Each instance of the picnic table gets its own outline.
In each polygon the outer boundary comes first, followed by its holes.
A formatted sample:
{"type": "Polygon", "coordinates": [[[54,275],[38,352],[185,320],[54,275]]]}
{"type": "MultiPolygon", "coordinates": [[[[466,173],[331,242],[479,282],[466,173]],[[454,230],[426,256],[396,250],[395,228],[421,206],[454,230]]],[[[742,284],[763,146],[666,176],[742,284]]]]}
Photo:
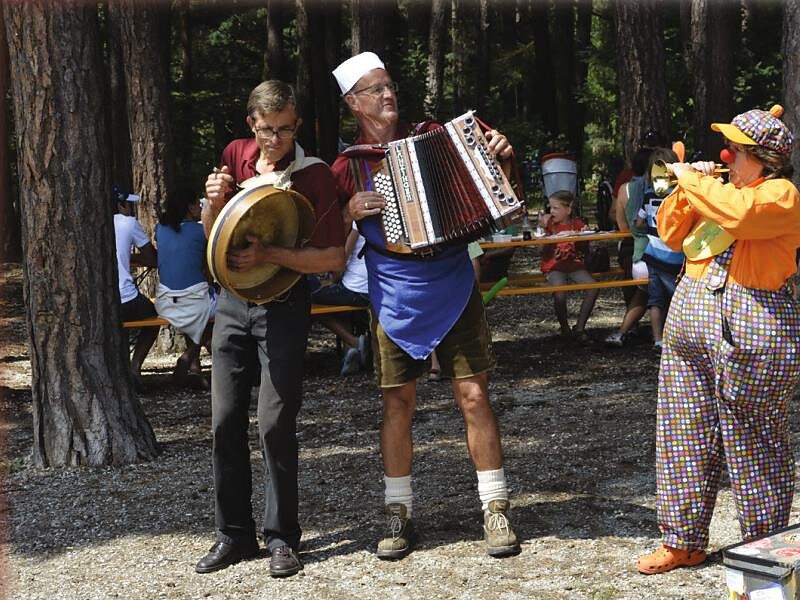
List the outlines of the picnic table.
{"type": "MultiPolygon", "coordinates": [[[[612,288],[642,285],[647,285],[648,279],[619,279],[624,274],[622,268],[613,268],[607,271],[592,273],[593,277],[599,280],[592,283],[583,284],[547,285],[545,276],[540,272],[531,272],[509,277],[507,286],[497,292],[496,296],[527,295],[531,294],[578,291],[592,289],[612,288]]],[[[632,237],[631,232],[609,231],[585,231],[574,233],[565,233],[547,236],[535,237],[529,240],[525,240],[520,236],[513,237],[508,241],[484,241],[479,244],[485,250],[505,248],[529,248],[568,242],[613,242],[632,237]]],[[[490,287],[496,282],[484,282],[481,287],[490,287]]]]}

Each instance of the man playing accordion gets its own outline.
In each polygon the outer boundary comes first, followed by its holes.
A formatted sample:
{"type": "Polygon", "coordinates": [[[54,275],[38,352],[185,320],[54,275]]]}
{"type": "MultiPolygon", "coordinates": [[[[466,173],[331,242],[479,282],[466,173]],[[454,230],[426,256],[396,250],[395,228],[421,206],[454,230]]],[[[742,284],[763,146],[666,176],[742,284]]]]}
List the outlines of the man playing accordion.
{"type": "MultiPolygon", "coordinates": [[[[499,557],[519,553],[520,545],[508,521],[509,504],[500,438],[495,416],[488,399],[488,373],[494,363],[489,328],[465,243],[452,243],[426,256],[397,254],[386,250],[379,216],[386,203],[382,194],[362,189],[358,182],[369,180],[371,170],[384,156],[373,147],[440,127],[428,121],[413,130],[399,120],[396,86],[378,55],[367,51],[345,61],[333,72],[344,98],[358,125],[357,144],[339,155],[332,168],[347,215],[356,221],[366,241],[365,259],[368,272],[370,301],[377,321],[374,327],[375,369],[383,397],[383,420],[380,439],[384,470],[386,528],[378,543],[377,556],[383,559],[398,559],[409,553],[418,535],[413,524],[411,476],[412,454],[411,424],[416,402],[416,381],[425,370],[425,361],[435,348],[441,365],[441,376],[451,378],[455,400],[464,417],[468,450],[477,471],[478,489],[484,515],[484,530],[488,554],[499,557]]],[[[512,148],[505,136],[493,130],[487,133],[489,151],[507,164],[512,155],[512,148]]]]}

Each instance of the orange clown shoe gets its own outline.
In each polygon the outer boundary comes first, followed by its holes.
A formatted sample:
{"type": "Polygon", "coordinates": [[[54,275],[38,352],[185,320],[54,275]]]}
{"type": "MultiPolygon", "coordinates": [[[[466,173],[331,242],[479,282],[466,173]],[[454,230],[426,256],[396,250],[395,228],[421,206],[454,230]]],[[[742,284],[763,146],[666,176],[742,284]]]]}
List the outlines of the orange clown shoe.
{"type": "Polygon", "coordinates": [[[702,550],[691,550],[673,548],[663,545],[653,553],[640,557],[637,562],[637,568],[640,573],[647,574],[660,574],[681,567],[685,567],[698,565],[702,563],[706,560],[706,553],[702,550]]]}

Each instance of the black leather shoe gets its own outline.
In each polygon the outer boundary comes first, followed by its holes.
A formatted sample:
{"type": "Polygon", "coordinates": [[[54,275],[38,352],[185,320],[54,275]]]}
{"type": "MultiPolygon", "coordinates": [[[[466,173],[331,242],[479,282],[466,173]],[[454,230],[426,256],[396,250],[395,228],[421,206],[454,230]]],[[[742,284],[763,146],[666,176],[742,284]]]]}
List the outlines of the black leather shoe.
{"type": "Polygon", "coordinates": [[[289,545],[284,545],[273,549],[269,567],[271,577],[286,577],[294,575],[304,568],[295,551],[289,545]]]}
{"type": "Polygon", "coordinates": [[[211,548],[206,556],[200,559],[196,565],[195,570],[198,573],[208,573],[220,570],[246,559],[254,557],[258,551],[257,544],[253,547],[241,547],[237,545],[221,541],[217,541],[211,548]]]}

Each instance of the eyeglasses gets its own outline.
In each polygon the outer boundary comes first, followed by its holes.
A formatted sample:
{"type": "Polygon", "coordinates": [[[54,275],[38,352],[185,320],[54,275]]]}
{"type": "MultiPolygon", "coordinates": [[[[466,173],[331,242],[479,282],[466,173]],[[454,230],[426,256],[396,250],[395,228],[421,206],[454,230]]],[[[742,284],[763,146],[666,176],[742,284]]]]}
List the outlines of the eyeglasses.
{"type": "Polygon", "coordinates": [[[398,90],[398,86],[396,82],[390,82],[388,83],[376,84],[359,90],[355,90],[349,93],[356,95],[363,93],[372,96],[378,96],[384,93],[384,91],[389,91],[395,94],[398,90]]]}
{"type": "Polygon", "coordinates": [[[262,127],[254,128],[257,137],[264,139],[270,139],[276,136],[280,139],[284,140],[289,139],[293,136],[296,130],[296,125],[294,126],[283,126],[276,129],[268,126],[262,127]]]}

